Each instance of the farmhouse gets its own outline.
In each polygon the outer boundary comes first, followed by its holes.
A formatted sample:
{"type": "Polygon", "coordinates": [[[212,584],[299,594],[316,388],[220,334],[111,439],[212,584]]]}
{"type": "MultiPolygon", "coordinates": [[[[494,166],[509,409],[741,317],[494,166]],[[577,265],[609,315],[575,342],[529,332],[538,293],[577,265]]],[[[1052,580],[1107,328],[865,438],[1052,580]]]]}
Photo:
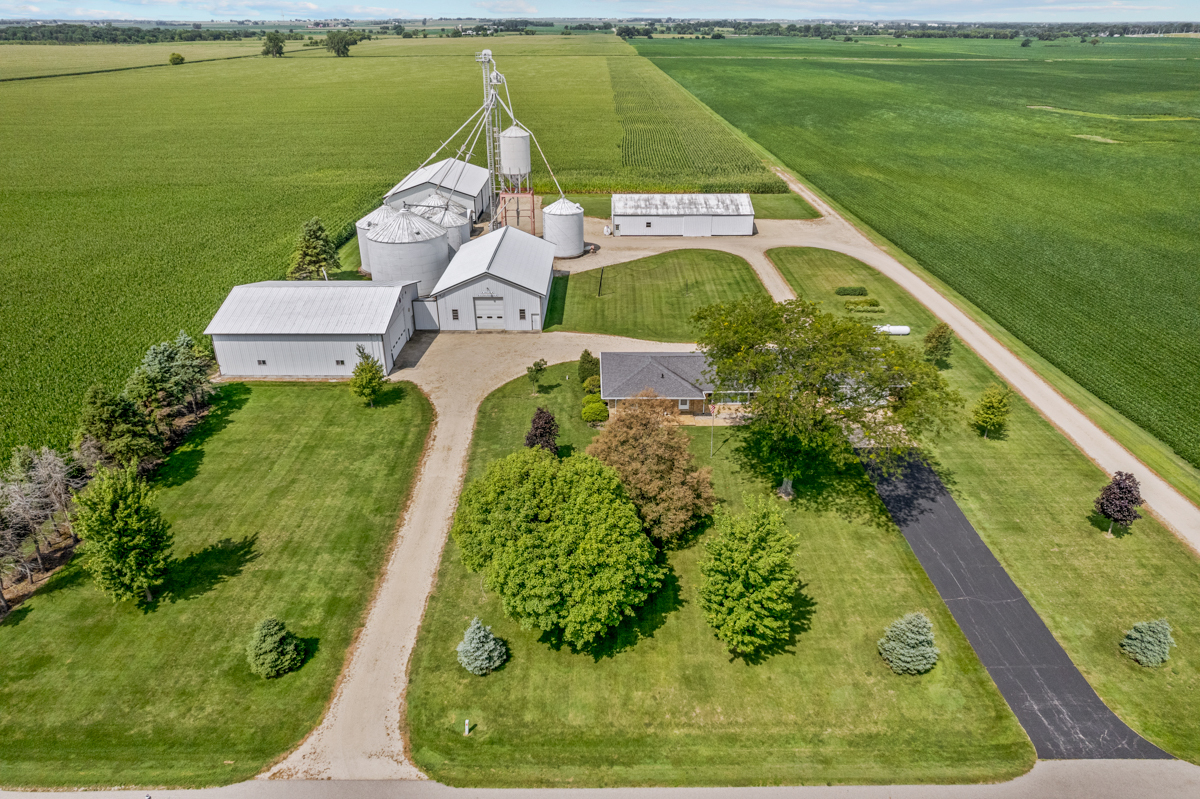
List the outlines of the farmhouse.
{"type": "Polygon", "coordinates": [[[708,406],[714,387],[705,375],[708,363],[704,353],[641,353],[603,352],[599,355],[601,383],[600,395],[612,408],[618,400],[631,398],[648,389],[654,391],[658,396],[676,401],[680,412],[688,414],[708,414],[708,406]]]}
{"type": "Polygon", "coordinates": [[[215,353],[222,374],[240,376],[339,377],[350,376],[358,360],[356,348],[360,344],[388,371],[415,329],[412,304],[417,296],[417,282],[339,281],[268,281],[234,287],[204,332],[212,337],[215,353]]]}
{"type": "Polygon", "coordinates": [[[511,227],[506,226],[464,244],[444,271],[433,290],[433,301],[418,302],[416,312],[418,329],[463,330],[541,330],[552,284],[555,244],[511,227]]]}
{"type": "Polygon", "coordinates": [[[491,208],[491,181],[488,169],[456,159],[448,158],[422,167],[412,172],[384,196],[384,203],[398,210],[419,203],[436,192],[455,201],[466,209],[472,222],[476,221],[491,208]]]}
{"type": "Polygon", "coordinates": [[[612,219],[614,235],[674,236],[697,237],[720,236],[748,236],[754,234],[754,210],[749,194],[613,194],[612,199],[612,219]]]}

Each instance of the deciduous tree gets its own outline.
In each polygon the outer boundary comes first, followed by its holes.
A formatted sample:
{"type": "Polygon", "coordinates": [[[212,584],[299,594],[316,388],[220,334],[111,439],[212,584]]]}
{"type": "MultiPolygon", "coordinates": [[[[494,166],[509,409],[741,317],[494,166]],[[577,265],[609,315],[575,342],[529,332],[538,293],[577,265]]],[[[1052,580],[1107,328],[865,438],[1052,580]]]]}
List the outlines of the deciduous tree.
{"type": "Polygon", "coordinates": [[[1010,411],[1010,403],[1011,391],[1006,387],[996,384],[992,384],[983,392],[973,408],[971,414],[971,422],[982,434],[983,438],[988,438],[989,431],[996,430],[1002,430],[1007,424],[1010,411]]]}
{"type": "Polygon", "coordinates": [[[744,657],[761,654],[788,642],[794,615],[794,598],[799,587],[797,574],[792,561],[796,543],[784,524],[782,515],[775,501],[762,497],[746,497],[747,512],[735,515],[718,507],[715,516],[715,537],[706,544],[707,555],[701,566],[700,606],[716,635],[733,654],[744,657]]]}
{"type": "Polygon", "coordinates": [[[547,362],[543,359],[539,359],[527,368],[527,376],[534,388],[535,394],[539,389],[539,382],[547,367],[547,362]]]}
{"type": "Polygon", "coordinates": [[[85,566],[101,590],[115,600],[142,599],[148,602],[152,599],[151,589],[160,583],[166,574],[172,540],[169,525],[154,506],[152,491],[137,475],[133,466],[124,469],[99,471],[86,490],[76,497],[75,530],[84,543],[86,556],[85,566]]]}
{"type": "Polygon", "coordinates": [[[555,418],[550,412],[543,408],[538,407],[531,421],[531,427],[525,438],[525,446],[531,448],[539,447],[554,455],[558,453],[557,437],[559,432],[559,427],[555,418]]]}
{"type": "Polygon", "coordinates": [[[284,52],[284,46],[285,40],[283,34],[274,31],[267,33],[264,40],[264,46],[260,54],[273,57],[282,57],[284,52]]]}
{"type": "Polygon", "coordinates": [[[677,426],[678,409],[674,401],[658,398],[652,390],[621,402],[606,427],[587,448],[587,452],[617,471],[628,495],[637,508],[647,534],[661,540],[677,539],[694,526],[699,519],[712,512],[714,503],[710,467],[697,469],[689,449],[690,439],[677,426]]]}
{"type": "Polygon", "coordinates": [[[288,280],[310,280],[322,277],[322,269],[326,272],[340,268],[340,263],[337,253],[320,219],[314,217],[305,224],[296,246],[288,276],[288,280]]]}
{"type": "Polygon", "coordinates": [[[373,408],[373,400],[383,391],[386,376],[382,366],[360,343],[357,347],[358,361],[354,369],[349,385],[351,393],[369,403],[373,408]]]}
{"type": "Polygon", "coordinates": [[[484,475],[464,490],[451,532],[470,571],[483,571],[486,586],[501,596],[505,613],[525,626],[553,632],[575,648],[586,649],[640,605],[660,586],[665,570],[658,564],[656,550],[642,531],[635,507],[626,497],[616,471],[585,454],[559,460],[540,448],[524,449],[490,464],[484,475]]]}
{"type": "Polygon", "coordinates": [[[350,54],[350,47],[357,42],[350,34],[344,31],[333,30],[327,33],[325,44],[326,50],[333,53],[337,57],[348,57],[350,54]]]}
{"type": "Polygon", "coordinates": [[[1126,528],[1142,517],[1136,509],[1145,503],[1140,493],[1140,484],[1132,474],[1118,471],[1104,488],[1094,502],[1096,512],[1110,521],[1109,533],[1111,534],[1114,523],[1126,528]]]}
{"type": "Polygon", "coordinates": [[[924,355],[926,360],[933,363],[943,362],[948,360],[952,352],[953,334],[949,325],[943,322],[939,322],[930,329],[923,339],[924,355]]]}

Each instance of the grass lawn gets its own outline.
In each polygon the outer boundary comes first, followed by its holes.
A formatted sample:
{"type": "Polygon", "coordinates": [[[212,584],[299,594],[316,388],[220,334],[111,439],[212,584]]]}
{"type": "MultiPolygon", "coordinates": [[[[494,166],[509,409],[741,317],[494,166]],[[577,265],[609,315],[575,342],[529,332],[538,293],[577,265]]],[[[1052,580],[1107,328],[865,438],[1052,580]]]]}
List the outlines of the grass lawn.
{"type": "MultiPolygon", "coordinates": [[[[503,616],[497,596],[481,592],[480,575],[467,573],[452,540],[447,547],[414,654],[408,698],[408,721],[415,760],[432,778],[455,785],[524,787],[676,784],[723,785],[796,783],[993,781],[1011,778],[1032,766],[1033,749],[860,472],[830,478],[843,498],[839,512],[818,509],[816,497],[790,504],[785,517],[800,542],[797,563],[811,611],[798,620],[795,646],[757,666],[732,660],[706,626],[695,599],[701,545],[670,552],[668,584],[635,619],[623,624],[597,657],[554,649],[503,616]],[[943,659],[931,674],[918,678],[893,676],[877,655],[874,643],[890,620],[915,609],[932,617],[943,659]],[[509,643],[513,657],[501,670],[483,679],[470,675],[458,665],[453,651],[469,621],[478,615],[509,643]],[[461,734],[466,717],[475,725],[469,739],[461,734]]],[[[561,454],[581,450],[595,433],[577,418],[581,392],[573,363],[551,366],[536,398],[523,377],[495,391],[480,407],[468,478],[478,476],[487,462],[519,448],[535,407],[546,406],[559,418],[561,454]]],[[[770,487],[741,471],[733,454],[738,433],[733,427],[715,430],[716,457],[709,459],[710,429],[689,428],[699,463],[713,465],[716,494],[737,509],[744,493],[767,492],[770,487]]]]}
{"type": "Polygon", "coordinates": [[[609,334],[662,341],[692,342],[694,335],[689,319],[695,309],[719,301],[766,292],[753,269],[743,258],[723,252],[697,249],[673,251],[604,268],[601,288],[601,269],[594,269],[554,279],[545,329],[609,334]]]}
{"type": "Polygon", "coordinates": [[[5,743],[0,765],[0,785],[13,787],[206,786],[247,779],[299,742],[321,717],[389,546],[433,417],[429,402],[410,384],[398,384],[374,410],[360,405],[343,384],[255,383],[224,385],[219,406],[184,445],[172,453],[156,477],[159,507],[173,526],[176,565],[153,606],[144,611],[128,603],[114,604],[97,591],[75,559],[0,625],[0,646],[7,667],[0,673],[0,735],[5,743]],[[244,648],[255,623],[275,615],[310,644],[311,658],[299,671],[266,682],[248,672],[244,648]]]}
{"type": "MultiPolygon", "coordinates": [[[[959,504],[1071,657],[1108,705],[1138,732],[1178,757],[1200,763],[1200,652],[1194,632],[1200,628],[1200,561],[1185,545],[1152,518],[1136,522],[1127,536],[1106,538],[1107,525],[1092,518],[1092,501],[1107,480],[1100,470],[1018,396],[1007,438],[984,440],[963,425],[932,449],[959,504]],[[1176,646],[1168,663],[1156,670],[1139,667],[1120,652],[1118,642],[1134,622],[1166,617],[1175,628],[1176,646]]],[[[914,345],[935,321],[926,309],[889,279],[844,254],[812,249],[778,249],[767,253],[799,295],[834,310],[845,300],[832,292],[838,285],[863,285],[887,310],[879,322],[911,325],[914,345]]],[[[957,343],[946,377],[971,403],[995,377],[973,353],[957,343]]]]}
{"type": "MultiPolygon", "coordinates": [[[[784,194],[752,194],[751,197],[757,219],[817,219],[820,215],[799,195],[792,193],[784,194]]],[[[611,219],[611,194],[568,194],[566,198],[583,206],[585,215],[605,219],[611,219]]],[[[558,195],[546,195],[542,197],[544,207],[558,199],[558,195]]]]}

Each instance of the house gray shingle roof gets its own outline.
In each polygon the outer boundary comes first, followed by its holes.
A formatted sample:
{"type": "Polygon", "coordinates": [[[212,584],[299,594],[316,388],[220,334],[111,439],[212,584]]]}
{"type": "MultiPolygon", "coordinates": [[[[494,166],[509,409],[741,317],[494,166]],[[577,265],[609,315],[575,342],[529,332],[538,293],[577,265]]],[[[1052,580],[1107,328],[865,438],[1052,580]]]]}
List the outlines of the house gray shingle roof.
{"type": "Polygon", "coordinates": [[[703,399],[706,392],[711,392],[714,387],[704,374],[708,366],[707,357],[702,353],[638,353],[602,352],[600,356],[601,378],[601,398],[607,400],[627,399],[649,388],[665,399],[703,399]]]}

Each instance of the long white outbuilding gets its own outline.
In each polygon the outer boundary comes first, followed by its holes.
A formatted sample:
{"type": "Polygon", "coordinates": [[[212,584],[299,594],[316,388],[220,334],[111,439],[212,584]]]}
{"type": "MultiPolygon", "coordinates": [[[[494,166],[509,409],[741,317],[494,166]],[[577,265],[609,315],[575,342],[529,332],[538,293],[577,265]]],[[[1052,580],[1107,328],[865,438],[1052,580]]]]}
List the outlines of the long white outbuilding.
{"type": "Polygon", "coordinates": [[[211,336],[222,375],[248,377],[343,377],[351,375],[358,360],[357,345],[361,345],[390,372],[397,356],[414,331],[413,302],[417,297],[417,282],[341,281],[268,281],[234,287],[204,332],[211,336]]]}
{"type": "Polygon", "coordinates": [[[748,236],[754,234],[754,208],[749,194],[613,194],[612,199],[612,213],[613,233],[618,236],[673,236],[696,237],[721,236],[748,236]]]}

